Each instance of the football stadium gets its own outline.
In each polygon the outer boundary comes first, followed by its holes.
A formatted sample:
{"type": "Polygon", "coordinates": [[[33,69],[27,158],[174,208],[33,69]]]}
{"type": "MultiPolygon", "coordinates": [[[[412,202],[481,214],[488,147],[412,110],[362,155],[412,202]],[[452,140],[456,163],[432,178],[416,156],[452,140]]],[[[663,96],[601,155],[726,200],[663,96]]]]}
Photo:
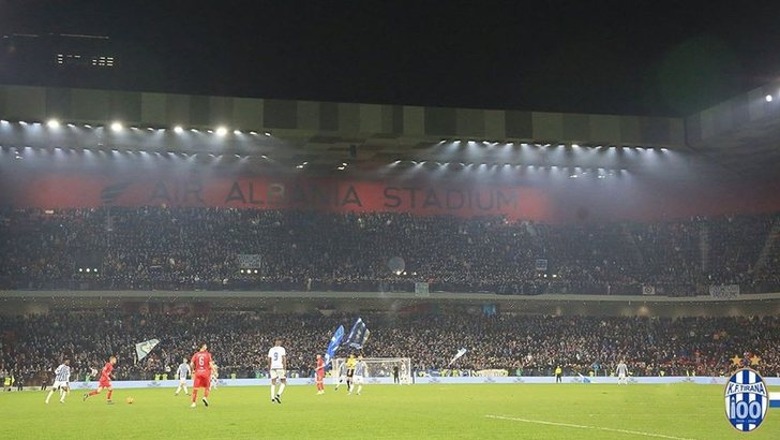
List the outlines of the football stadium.
{"type": "MultiPolygon", "coordinates": [[[[340,436],[403,439],[453,438],[710,440],[739,438],[774,439],[780,434],[780,80],[680,117],[323,101],[0,83],[0,431],[6,439],[176,438],[324,438],[340,436]]],[[[112,67],[115,59],[92,59],[93,66],[112,67]]],[[[66,65],[78,55],[60,54],[55,62],[66,65]]]]}

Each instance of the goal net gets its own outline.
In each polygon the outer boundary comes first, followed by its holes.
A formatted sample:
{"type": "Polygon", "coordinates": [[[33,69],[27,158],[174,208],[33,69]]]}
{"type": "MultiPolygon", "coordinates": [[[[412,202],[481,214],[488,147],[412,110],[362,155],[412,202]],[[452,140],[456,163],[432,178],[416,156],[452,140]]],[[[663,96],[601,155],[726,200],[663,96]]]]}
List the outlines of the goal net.
{"type": "MultiPolygon", "coordinates": [[[[402,357],[386,358],[376,357],[374,358],[363,358],[367,365],[367,373],[366,378],[387,378],[390,380],[382,380],[386,383],[394,383],[397,371],[398,383],[404,384],[408,384],[412,383],[411,376],[411,359],[402,357]]],[[[338,382],[341,374],[345,374],[346,369],[342,370],[342,366],[345,364],[346,358],[333,358],[332,363],[331,376],[334,384],[338,382]]]]}

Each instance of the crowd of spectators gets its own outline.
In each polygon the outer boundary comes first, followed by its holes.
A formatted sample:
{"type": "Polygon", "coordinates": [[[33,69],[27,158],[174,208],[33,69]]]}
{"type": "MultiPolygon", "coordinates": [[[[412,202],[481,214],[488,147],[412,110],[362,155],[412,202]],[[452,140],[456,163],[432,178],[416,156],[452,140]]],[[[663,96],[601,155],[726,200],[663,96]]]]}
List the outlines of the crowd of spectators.
{"type": "Polygon", "coordinates": [[[465,219],[445,216],[419,217],[396,213],[333,213],[298,211],[150,207],[136,208],[108,208],[47,211],[31,209],[0,211],[0,289],[147,290],[306,290],[341,291],[414,290],[414,282],[428,282],[432,291],[532,294],[550,293],[629,294],[654,293],[669,295],[706,294],[712,284],[738,284],[743,292],[771,292],[780,288],[780,243],[774,228],[780,223],[778,215],[741,216],[647,223],[620,222],[559,225],[509,221],[498,217],[465,219]],[[241,271],[238,254],[258,255],[262,262],[256,270],[241,271]]]}
{"type": "MultiPolygon", "coordinates": [[[[751,365],[767,376],[780,376],[780,317],[761,318],[733,317],[672,319],[615,317],[486,315],[478,312],[450,311],[435,313],[361,315],[372,333],[361,354],[368,357],[410,357],[414,374],[427,374],[447,367],[452,356],[462,347],[468,352],[452,366],[458,370],[507,369],[510,375],[550,375],[556,366],[562,366],[567,374],[611,374],[621,359],[626,359],[634,375],[724,375],[736,368],[733,358],[738,357],[742,365],[751,365]]],[[[196,314],[130,313],[89,311],[0,318],[0,371],[10,372],[32,384],[51,379],[51,370],[67,356],[75,370],[74,380],[81,380],[91,368],[100,368],[111,353],[118,356],[117,379],[151,379],[157,374],[174,371],[182,359],[190,357],[201,341],[207,342],[223,376],[245,378],[265,377],[267,366],[267,353],[276,338],[281,338],[288,353],[288,366],[293,377],[312,377],[316,354],[323,354],[334,328],[341,324],[348,327],[355,316],[311,314],[283,314],[234,310],[196,314]],[[157,337],[161,342],[146,359],[136,361],[134,343],[157,337]]]]}

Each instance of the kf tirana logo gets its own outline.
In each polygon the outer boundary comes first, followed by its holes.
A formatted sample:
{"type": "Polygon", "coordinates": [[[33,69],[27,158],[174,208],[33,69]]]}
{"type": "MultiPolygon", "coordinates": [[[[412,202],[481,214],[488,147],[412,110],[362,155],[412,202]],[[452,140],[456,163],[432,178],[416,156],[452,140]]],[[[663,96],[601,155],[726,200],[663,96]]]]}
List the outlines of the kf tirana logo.
{"type": "Polygon", "coordinates": [[[755,370],[744,368],[735,372],[730,378],[726,385],[724,395],[727,419],[734,428],[742,432],[750,432],[759,427],[764,420],[770,403],[770,399],[766,384],[761,376],[755,370]]]}

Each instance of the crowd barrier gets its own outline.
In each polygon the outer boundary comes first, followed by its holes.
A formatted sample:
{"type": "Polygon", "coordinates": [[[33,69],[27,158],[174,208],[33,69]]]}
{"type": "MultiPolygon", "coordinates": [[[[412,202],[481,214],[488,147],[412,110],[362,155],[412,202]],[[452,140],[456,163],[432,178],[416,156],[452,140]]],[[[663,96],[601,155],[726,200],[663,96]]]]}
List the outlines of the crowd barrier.
{"type": "MultiPolygon", "coordinates": [[[[519,376],[515,377],[415,377],[413,381],[416,384],[546,384],[555,383],[555,377],[533,376],[519,376]]],[[[683,383],[725,385],[729,378],[723,377],[705,377],[670,376],[666,377],[630,377],[629,382],[633,384],[666,384],[683,383]]],[[[146,381],[113,381],[114,388],[120,389],[139,388],[175,388],[179,385],[177,380],[156,381],[148,380],[146,381]]],[[[617,377],[589,377],[569,376],[563,378],[563,383],[578,384],[617,384],[617,377]]],[[[216,387],[253,386],[266,386],[270,383],[268,379],[220,379],[216,387]]],[[[314,378],[296,378],[287,380],[287,385],[307,385],[314,386],[314,378]]],[[[71,384],[72,389],[89,389],[97,387],[97,382],[75,382],[71,384]]],[[[380,378],[366,378],[366,384],[393,384],[393,379],[388,377],[380,378]]],[[[780,387],[780,378],[775,377],[765,378],[766,385],[774,387],[780,387]]],[[[328,385],[335,383],[334,379],[330,378],[325,380],[328,385]]],[[[191,385],[190,380],[187,385],[191,385]]]]}

